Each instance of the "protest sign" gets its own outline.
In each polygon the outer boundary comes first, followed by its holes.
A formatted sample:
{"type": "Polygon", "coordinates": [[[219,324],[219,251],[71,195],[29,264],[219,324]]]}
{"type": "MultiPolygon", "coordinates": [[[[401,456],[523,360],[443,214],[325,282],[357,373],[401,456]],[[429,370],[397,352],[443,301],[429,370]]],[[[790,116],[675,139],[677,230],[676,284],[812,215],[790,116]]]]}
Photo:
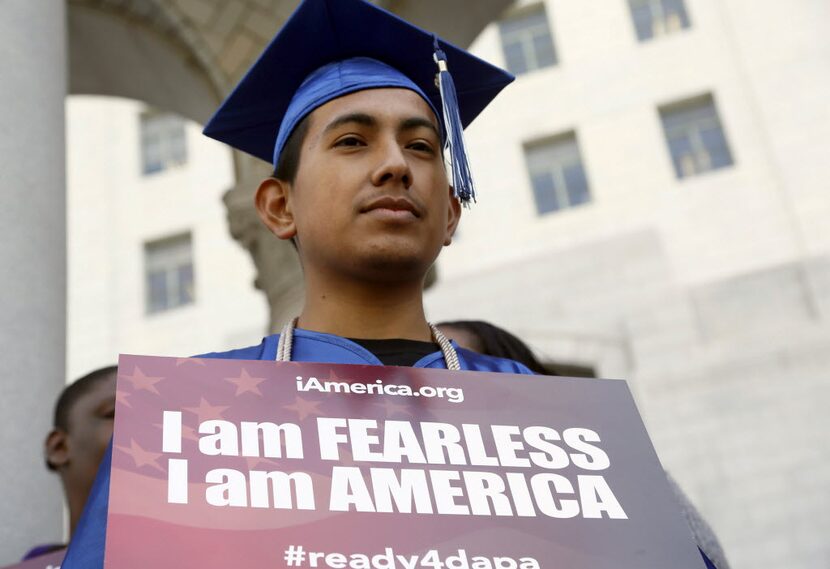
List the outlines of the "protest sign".
{"type": "Polygon", "coordinates": [[[108,569],[146,568],[307,567],[398,569],[530,569],[534,567],[580,569],[700,569],[703,564],[682,519],[625,382],[390,367],[124,356],[120,357],[105,564],[108,569]]]}

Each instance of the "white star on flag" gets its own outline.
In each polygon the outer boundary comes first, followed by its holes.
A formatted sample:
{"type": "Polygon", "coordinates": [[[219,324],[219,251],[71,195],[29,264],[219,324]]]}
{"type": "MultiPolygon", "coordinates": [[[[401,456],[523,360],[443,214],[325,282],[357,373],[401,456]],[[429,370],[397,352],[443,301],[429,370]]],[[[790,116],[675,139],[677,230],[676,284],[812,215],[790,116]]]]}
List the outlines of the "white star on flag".
{"type": "Polygon", "coordinates": [[[283,408],[297,413],[301,421],[308,417],[309,415],[322,416],[323,412],[319,410],[320,401],[309,401],[297,396],[293,404],[284,406],[283,408]]]}
{"type": "Polygon", "coordinates": [[[145,390],[156,394],[160,393],[154,385],[164,379],[164,377],[146,376],[138,366],[135,366],[132,375],[121,374],[121,377],[131,382],[135,390],[145,390]]]}
{"type": "Polygon", "coordinates": [[[128,400],[129,396],[132,395],[128,392],[123,390],[116,390],[116,402],[123,405],[127,407],[132,407],[128,400]]]}
{"type": "Polygon", "coordinates": [[[134,439],[131,439],[131,444],[129,448],[121,446],[116,447],[127,454],[132,458],[137,468],[141,468],[143,466],[149,466],[154,468],[165,474],[164,469],[159,466],[156,462],[162,455],[162,453],[156,453],[145,450],[136,443],[134,439]]]}
{"type": "Polygon", "coordinates": [[[246,369],[243,368],[238,377],[223,378],[227,381],[233,384],[237,387],[235,394],[237,396],[247,392],[253,393],[262,397],[262,394],[258,388],[258,385],[266,380],[266,378],[254,377],[250,376],[246,369]]]}
{"type": "Polygon", "coordinates": [[[214,406],[202,397],[200,399],[200,403],[198,407],[184,407],[183,409],[197,415],[198,423],[201,423],[207,420],[216,419],[223,419],[222,412],[229,408],[226,406],[214,406]]]}
{"type": "Polygon", "coordinates": [[[176,358],[175,366],[178,367],[187,363],[201,366],[205,366],[205,362],[201,359],[197,358],[176,358]]]}
{"type": "Polygon", "coordinates": [[[412,411],[406,406],[392,401],[389,399],[384,399],[384,400],[375,404],[385,409],[386,414],[387,418],[396,414],[401,415],[406,415],[410,416],[413,415],[412,411]]]}

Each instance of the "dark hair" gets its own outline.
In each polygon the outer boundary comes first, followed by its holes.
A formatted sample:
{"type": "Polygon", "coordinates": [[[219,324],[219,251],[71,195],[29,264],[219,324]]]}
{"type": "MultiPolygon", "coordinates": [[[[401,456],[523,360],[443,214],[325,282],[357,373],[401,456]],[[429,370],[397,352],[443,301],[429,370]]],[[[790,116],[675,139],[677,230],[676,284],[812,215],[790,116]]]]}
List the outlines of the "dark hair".
{"type": "Polygon", "coordinates": [[[69,433],[69,415],[74,404],[100,382],[117,373],[117,366],[111,365],[94,370],[78,379],[64,389],[58,399],[55,406],[54,413],[54,427],[69,433]]]}
{"type": "Polygon", "coordinates": [[[551,373],[535,356],[527,345],[511,333],[488,322],[470,320],[472,321],[458,321],[442,322],[436,325],[463,329],[473,334],[480,340],[482,348],[481,353],[492,356],[510,359],[523,364],[536,373],[547,375],[551,373]]]}
{"type": "Polygon", "coordinates": [[[296,126],[289,136],[284,145],[273,175],[277,179],[291,183],[295,180],[298,170],[300,161],[302,145],[307,134],[310,123],[310,114],[304,117],[296,126]]]}

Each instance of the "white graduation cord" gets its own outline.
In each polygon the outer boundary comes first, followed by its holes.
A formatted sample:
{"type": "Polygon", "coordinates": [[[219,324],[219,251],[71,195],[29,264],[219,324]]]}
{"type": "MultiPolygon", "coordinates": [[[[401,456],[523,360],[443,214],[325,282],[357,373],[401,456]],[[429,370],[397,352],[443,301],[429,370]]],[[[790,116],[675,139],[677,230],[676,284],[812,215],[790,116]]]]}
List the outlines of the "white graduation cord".
{"type": "MultiPolygon", "coordinates": [[[[432,339],[439,345],[448,370],[453,371],[460,371],[461,368],[457,352],[445,335],[432,323],[427,323],[432,333],[432,339]]],[[[277,352],[275,360],[279,362],[287,362],[291,361],[293,342],[293,333],[299,318],[295,317],[286,324],[281,331],[278,343],[277,352]]]]}

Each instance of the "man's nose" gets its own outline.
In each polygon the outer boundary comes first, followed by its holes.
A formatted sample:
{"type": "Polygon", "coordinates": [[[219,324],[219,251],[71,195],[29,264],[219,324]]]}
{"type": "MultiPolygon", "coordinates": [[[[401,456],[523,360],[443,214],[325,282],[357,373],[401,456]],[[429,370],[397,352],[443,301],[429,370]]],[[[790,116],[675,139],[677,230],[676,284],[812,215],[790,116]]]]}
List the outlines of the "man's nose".
{"type": "Polygon", "coordinates": [[[397,141],[390,141],[383,144],[379,151],[379,163],[372,177],[372,183],[377,186],[399,183],[403,185],[404,189],[409,189],[412,183],[412,173],[408,162],[404,154],[404,149],[401,148],[397,141]]]}

